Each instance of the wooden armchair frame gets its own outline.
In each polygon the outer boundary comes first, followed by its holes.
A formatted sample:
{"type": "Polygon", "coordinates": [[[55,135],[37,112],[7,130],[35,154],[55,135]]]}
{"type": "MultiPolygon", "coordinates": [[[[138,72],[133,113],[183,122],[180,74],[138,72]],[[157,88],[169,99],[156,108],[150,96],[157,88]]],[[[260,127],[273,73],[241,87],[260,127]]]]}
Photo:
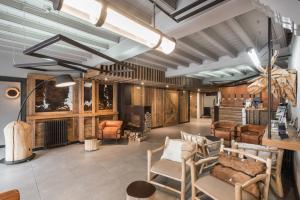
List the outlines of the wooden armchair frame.
{"type": "MultiPolygon", "coordinates": [[[[272,163],[271,159],[269,159],[265,160],[257,156],[251,155],[253,154],[248,154],[242,151],[235,149],[224,148],[224,144],[221,148],[221,152],[225,152],[225,151],[232,154],[237,154],[241,157],[248,157],[260,162],[265,163],[267,167],[266,172],[267,173],[257,175],[253,178],[242,184],[235,184],[234,189],[235,195],[234,193],[235,199],[233,200],[242,200],[242,192],[244,188],[254,183],[263,182],[264,182],[263,196],[262,200],[268,200],[271,171],[271,167],[272,163]]],[[[201,170],[205,167],[209,166],[213,166],[217,163],[218,157],[209,157],[204,159],[203,159],[196,162],[196,163],[190,160],[188,163],[190,165],[191,169],[192,194],[192,196],[191,200],[200,200],[200,198],[196,197],[197,191],[200,191],[214,199],[214,194],[209,193],[200,187],[199,187],[195,184],[198,179],[196,171],[196,168],[200,166],[200,173],[202,173],[203,172],[201,170]]]]}
{"type": "Polygon", "coordinates": [[[169,137],[166,137],[166,141],[165,144],[156,149],[147,151],[147,180],[148,182],[163,188],[167,189],[180,195],[180,199],[183,200],[185,200],[186,188],[187,165],[187,161],[193,159],[196,153],[196,151],[195,151],[189,155],[182,158],[181,167],[181,174],[180,179],[166,175],[167,174],[159,174],[155,172],[151,171],[152,165],[153,167],[152,159],[152,155],[156,153],[161,152],[165,148],[167,143],[169,139],[169,137]],[[179,190],[155,181],[154,180],[158,175],[166,177],[173,180],[177,181],[181,183],[181,189],[179,190]]]}
{"type": "Polygon", "coordinates": [[[282,198],[284,197],[281,174],[284,150],[275,148],[267,148],[266,146],[258,145],[256,146],[262,146],[262,148],[260,149],[248,147],[239,147],[238,142],[234,142],[233,140],[232,144],[232,148],[238,149],[244,151],[249,150],[254,151],[256,156],[258,156],[260,152],[265,152],[270,154],[269,158],[272,159],[275,155],[276,159],[276,163],[272,162],[271,178],[270,181],[271,186],[279,197],[282,198]]]}

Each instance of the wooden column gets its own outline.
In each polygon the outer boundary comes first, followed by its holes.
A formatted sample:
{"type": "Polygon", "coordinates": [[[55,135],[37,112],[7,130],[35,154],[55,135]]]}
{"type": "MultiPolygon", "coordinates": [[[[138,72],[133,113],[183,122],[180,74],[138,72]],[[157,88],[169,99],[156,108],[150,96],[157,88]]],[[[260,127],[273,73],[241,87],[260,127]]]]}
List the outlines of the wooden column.
{"type": "Polygon", "coordinates": [[[271,130],[272,108],[272,102],[271,85],[271,71],[272,65],[271,67],[272,51],[272,22],[270,17],[268,17],[268,68],[267,66],[268,72],[268,107],[268,138],[271,138],[271,130]]]}
{"type": "Polygon", "coordinates": [[[197,119],[200,119],[201,115],[201,111],[200,100],[200,92],[197,92],[197,112],[196,110],[197,114],[197,119]]]}

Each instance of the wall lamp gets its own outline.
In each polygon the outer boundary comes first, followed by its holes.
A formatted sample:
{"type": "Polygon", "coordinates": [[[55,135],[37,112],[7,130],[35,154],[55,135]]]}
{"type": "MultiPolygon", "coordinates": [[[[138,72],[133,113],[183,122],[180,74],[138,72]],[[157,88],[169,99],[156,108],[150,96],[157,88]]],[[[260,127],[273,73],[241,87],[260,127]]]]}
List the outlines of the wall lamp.
{"type": "Polygon", "coordinates": [[[53,9],[61,11],[79,18],[93,24],[98,27],[100,27],[118,34],[154,49],[158,50],[166,54],[170,54],[175,48],[176,44],[176,40],[165,35],[160,31],[141,21],[134,19],[130,17],[122,11],[107,4],[106,0],[51,0],[53,3],[53,9]]]}

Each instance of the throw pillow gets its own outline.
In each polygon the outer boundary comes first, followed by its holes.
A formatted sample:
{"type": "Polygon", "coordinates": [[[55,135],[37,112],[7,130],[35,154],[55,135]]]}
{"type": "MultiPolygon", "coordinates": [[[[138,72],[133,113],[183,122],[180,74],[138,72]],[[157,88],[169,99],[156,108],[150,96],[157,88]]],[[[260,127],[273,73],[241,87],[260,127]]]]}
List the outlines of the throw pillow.
{"type": "Polygon", "coordinates": [[[174,139],[167,139],[166,142],[164,150],[162,155],[161,158],[162,159],[173,160],[171,161],[181,162],[182,160],[181,156],[181,152],[183,141],[184,140],[174,139]]]}

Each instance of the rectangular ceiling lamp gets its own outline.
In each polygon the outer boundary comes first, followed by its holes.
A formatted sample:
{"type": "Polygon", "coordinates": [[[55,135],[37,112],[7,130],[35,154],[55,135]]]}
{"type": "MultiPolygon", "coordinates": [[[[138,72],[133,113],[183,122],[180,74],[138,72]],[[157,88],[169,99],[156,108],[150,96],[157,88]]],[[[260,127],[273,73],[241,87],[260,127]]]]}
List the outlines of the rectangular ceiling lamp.
{"type": "Polygon", "coordinates": [[[158,30],[143,22],[132,19],[126,14],[119,10],[109,5],[103,0],[50,0],[53,2],[53,6],[55,10],[59,10],[79,18],[93,24],[133,40],[137,42],[145,45],[151,48],[161,51],[166,54],[170,54],[175,48],[176,44],[175,40],[166,36],[158,30]]]}
{"type": "Polygon", "coordinates": [[[247,51],[248,54],[254,65],[255,66],[258,68],[261,68],[261,63],[256,52],[254,48],[249,48],[247,51]]]}

